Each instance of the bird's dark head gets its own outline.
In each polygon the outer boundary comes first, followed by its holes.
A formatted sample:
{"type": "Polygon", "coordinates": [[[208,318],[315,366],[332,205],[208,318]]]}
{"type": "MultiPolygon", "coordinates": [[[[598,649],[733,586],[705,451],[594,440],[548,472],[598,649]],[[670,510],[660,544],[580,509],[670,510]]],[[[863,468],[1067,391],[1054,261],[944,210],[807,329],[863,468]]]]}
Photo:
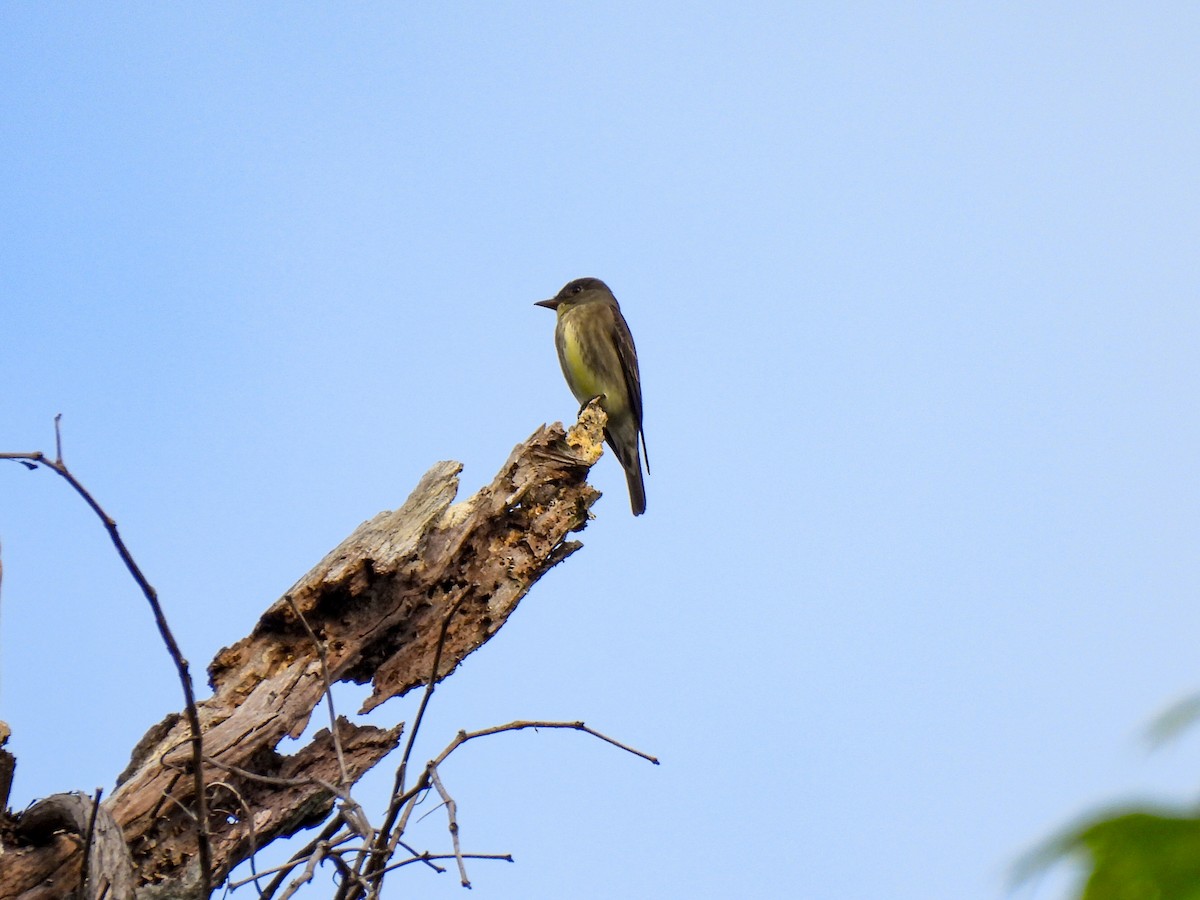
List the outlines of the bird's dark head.
{"type": "Polygon", "coordinates": [[[569,306],[585,302],[597,300],[610,300],[615,303],[615,299],[610,289],[602,280],[592,277],[587,277],[574,280],[565,285],[554,298],[537,302],[535,305],[555,310],[562,306],[569,306]]]}

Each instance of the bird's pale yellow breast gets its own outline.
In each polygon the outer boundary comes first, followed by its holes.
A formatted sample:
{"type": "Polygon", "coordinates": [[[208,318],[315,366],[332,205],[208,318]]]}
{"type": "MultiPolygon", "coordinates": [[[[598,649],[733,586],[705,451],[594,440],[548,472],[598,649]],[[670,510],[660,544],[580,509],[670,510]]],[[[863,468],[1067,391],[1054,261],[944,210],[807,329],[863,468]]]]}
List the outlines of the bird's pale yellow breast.
{"type": "Polygon", "coordinates": [[[596,372],[596,361],[589,354],[585,354],[577,325],[570,317],[565,317],[563,324],[563,337],[564,371],[572,391],[581,402],[606,392],[596,372]]]}

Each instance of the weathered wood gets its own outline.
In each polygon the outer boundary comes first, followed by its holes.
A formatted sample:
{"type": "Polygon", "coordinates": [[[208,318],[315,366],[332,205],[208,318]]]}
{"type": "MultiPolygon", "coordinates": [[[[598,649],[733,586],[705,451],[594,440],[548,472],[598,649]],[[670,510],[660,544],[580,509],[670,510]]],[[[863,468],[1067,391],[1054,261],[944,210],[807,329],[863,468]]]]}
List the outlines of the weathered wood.
{"type": "MultiPolygon", "coordinates": [[[[199,703],[206,757],[215,762],[206,769],[214,875],[221,880],[256,847],[324,820],[332,810],[341,773],[328,729],[291,757],[275,751],[282,737],[299,738],[325,691],[320,655],[308,629],[322,641],[330,680],[373,684],[364,712],[429,681],[438,637],[447,612],[454,609],[436,678],[441,679],[498,631],[533,584],[547,571],[581,546],[567,535],[584,527],[598,494],[585,480],[600,453],[605,414],[593,403],[567,433],[561,425],[543,426],[515,449],[493,481],[468,500],[453,505],[461,465],[443,461],[429,470],[401,508],[381,513],[360,526],[263,614],[251,634],[219,652],[208,668],[213,696],[199,703]],[[290,782],[286,787],[254,780],[228,767],[290,782]]],[[[102,804],[122,830],[134,863],[139,898],[167,894],[146,889],[160,883],[172,896],[195,897],[195,832],[188,723],[175,713],[145,735],[113,794],[102,804]]],[[[59,835],[46,846],[14,848],[0,856],[0,900],[32,900],[34,892],[78,878],[78,849],[59,835]]],[[[356,726],[342,719],[337,726],[350,786],[397,745],[401,730],[356,726]]]]}
{"type": "Polygon", "coordinates": [[[98,809],[94,799],[78,793],[64,793],[51,796],[33,805],[22,815],[18,828],[21,837],[35,844],[45,844],[53,840],[57,833],[73,835],[86,850],[88,872],[82,890],[75,895],[81,900],[134,900],[133,864],[121,830],[108,810],[101,805],[98,809]]]}

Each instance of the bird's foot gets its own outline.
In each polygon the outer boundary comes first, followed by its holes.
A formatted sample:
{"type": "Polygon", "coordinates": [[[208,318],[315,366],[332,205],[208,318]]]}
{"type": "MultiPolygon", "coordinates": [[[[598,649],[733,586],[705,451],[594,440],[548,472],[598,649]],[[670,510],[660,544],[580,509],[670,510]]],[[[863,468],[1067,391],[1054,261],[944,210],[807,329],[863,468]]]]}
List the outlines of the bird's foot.
{"type": "Polygon", "coordinates": [[[599,394],[590,398],[581,404],[579,410],[580,416],[586,408],[593,402],[600,401],[602,406],[607,395],[599,394]]]}

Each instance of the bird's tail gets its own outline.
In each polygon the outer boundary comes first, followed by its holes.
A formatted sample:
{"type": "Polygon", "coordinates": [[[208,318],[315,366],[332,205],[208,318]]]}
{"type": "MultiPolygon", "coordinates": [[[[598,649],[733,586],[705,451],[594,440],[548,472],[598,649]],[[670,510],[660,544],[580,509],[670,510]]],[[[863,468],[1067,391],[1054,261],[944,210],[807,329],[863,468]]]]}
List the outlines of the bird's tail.
{"type": "Polygon", "coordinates": [[[617,416],[610,415],[606,432],[607,442],[625,471],[632,511],[635,516],[643,514],[646,508],[646,500],[639,443],[639,428],[631,415],[617,416]]]}
{"type": "Polygon", "coordinates": [[[625,469],[632,511],[635,516],[643,514],[646,508],[646,500],[640,459],[635,455],[631,465],[624,465],[625,469]]]}

